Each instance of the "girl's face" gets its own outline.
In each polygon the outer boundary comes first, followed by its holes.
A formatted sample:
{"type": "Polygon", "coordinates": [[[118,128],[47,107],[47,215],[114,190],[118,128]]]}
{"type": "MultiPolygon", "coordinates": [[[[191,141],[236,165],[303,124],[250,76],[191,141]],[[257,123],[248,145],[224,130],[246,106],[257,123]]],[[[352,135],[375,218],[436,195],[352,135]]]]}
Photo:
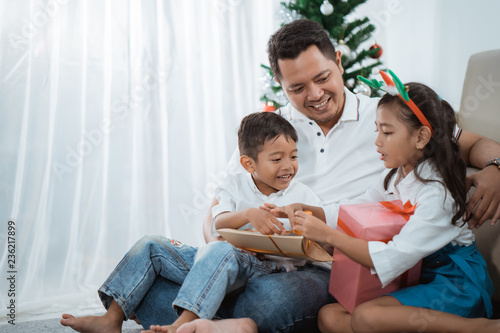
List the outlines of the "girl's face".
{"type": "Polygon", "coordinates": [[[385,168],[397,168],[402,167],[404,176],[406,176],[414,167],[419,158],[424,155],[420,149],[424,148],[418,146],[418,141],[419,130],[410,131],[404,122],[403,122],[396,116],[396,112],[402,112],[393,106],[386,104],[377,108],[375,124],[378,134],[375,144],[377,147],[377,152],[381,154],[379,159],[383,160],[385,168]]]}

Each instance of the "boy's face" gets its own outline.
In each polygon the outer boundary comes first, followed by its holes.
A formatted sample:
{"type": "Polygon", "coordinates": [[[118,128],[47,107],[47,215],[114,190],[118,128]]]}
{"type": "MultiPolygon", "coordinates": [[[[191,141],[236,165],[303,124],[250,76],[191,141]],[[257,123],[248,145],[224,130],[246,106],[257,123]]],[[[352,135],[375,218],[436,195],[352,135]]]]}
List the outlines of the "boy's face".
{"type": "Polygon", "coordinates": [[[291,139],[287,139],[285,136],[281,135],[276,138],[265,143],[262,150],[257,157],[257,161],[251,159],[252,163],[251,170],[247,169],[247,171],[251,172],[255,183],[258,188],[263,194],[268,195],[286,189],[298,171],[297,152],[296,143],[291,139]]]}

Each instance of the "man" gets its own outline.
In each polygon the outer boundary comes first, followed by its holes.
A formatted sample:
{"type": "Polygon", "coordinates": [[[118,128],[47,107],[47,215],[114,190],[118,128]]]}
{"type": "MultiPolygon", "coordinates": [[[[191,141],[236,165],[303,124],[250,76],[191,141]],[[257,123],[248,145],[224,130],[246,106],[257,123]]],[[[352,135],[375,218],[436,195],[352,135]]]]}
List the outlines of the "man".
{"type": "MultiPolygon", "coordinates": [[[[298,131],[299,171],[296,178],[309,186],[327,204],[359,195],[375,181],[384,167],[379,160],[374,146],[375,136],[375,112],[378,99],[355,95],[344,88],[342,76],[341,54],[335,50],[323,28],[318,23],[308,20],[297,20],[283,26],[271,37],[268,45],[269,59],[276,81],[281,85],[291,104],[279,111],[298,131]]],[[[317,332],[317,314],[320,308],[333,300],[328,294],[329,271],[315,265],[306,265],[303,269],[292,272],[272,274],[250,280],[244,291],[235,295],[228,295],[217,314],[222,318],[251,318],[261,332],[317,332]]],[[[496,221],[500,216],[500,170],[488,166],[471,180],[478,188],[467,206],[470,210],[479,202],[476,212],[470,225],[480,225],[491,216],[496,221]]],[[[134,313],[144,327],[154,324],[167,324],[175,314],[171,308],[173,291],[165,292],[167,284],[160,276],[134,313]]],[[[463,131],[459,140],[464,160],[470,165],[482,168],[492,159],[500,157],[500,145],[483,137],[463,131]]],[[[185,328],[185,332],[216,330],[234,332],[236,328],[252,330],[248,319],[216,321],[195,321],[185,328]]],[[[216,240],[211,233],[211,213],[203,225],[206,242],[216,240]]],[[[336,228],[336,218],[334,213],[326,211],[328,225],[336,228]]],[[[229,167],[228,172],[236,172],[229,167]]]]}

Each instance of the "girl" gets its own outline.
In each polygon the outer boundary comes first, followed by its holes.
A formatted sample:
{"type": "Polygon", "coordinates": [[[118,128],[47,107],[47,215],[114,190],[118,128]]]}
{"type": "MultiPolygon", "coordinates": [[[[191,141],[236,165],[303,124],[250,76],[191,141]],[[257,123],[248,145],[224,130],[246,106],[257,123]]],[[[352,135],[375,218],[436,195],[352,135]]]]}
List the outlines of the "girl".
{"type": "MultiPolygon", "coordinates": [[[[381,177],[381,181],[358,198],[339,202],[345,204],[392,200],[410,201],[417,209],[400,232],[388,243],[358,239],[331,228],[318,218],[307,214],[302,210],[311,210],[314,214],[320,211],[316,207],[300,204],[278,207],[267,205],[267,209],[279,216],[288,216],[295,225],[295,229],[303,233],[304,237],[333,246],[361,264],[374,270],[384,286],[423,259],[420,285],[400,290],[359,305],[351,315],[338,303],[326,305],[320,311],[318,321],[321,332],[449,332],[500,332],[500,320],[489,320],[482,317],[486,314],[491,317],[493,287],[484,260],[477,250],[472,233],[463,217],[466,211],[465,164],[461,158],[457,141],[453,134],[455,127],[455,115],[450,105],[424,84],[410,83],[405,88],[391,71],[396,87],[386,73],[381,73],[389,86],[384,88],[388,93],[379,101],[376,117],[376,129],[378,134],[375,144],[387,170],[381,177]]],[[[369,82],[380,89],[378,82],[369,82]]]]}

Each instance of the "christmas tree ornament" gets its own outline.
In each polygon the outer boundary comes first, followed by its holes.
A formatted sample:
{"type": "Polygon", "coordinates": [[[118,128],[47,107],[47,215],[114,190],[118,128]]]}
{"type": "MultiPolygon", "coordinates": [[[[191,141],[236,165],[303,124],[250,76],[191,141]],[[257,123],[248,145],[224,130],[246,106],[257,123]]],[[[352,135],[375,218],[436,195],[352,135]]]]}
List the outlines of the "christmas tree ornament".
{"type": "Polygon", "coordinates": [[[338,45],[335,46],[336,50],[341,52],[342,56],[347,56],[345,57],[350,58],[350,55],[351,51],[349,47],[345,44],[343,40],[339,40],[338,45]]]}
{"type": "Polygon", "coordinates": [[[355,51],[351,51],[350,53],[349,60],[353,61],[354,60],[355,60],[358,55],[359,54],[355,51]]]}
{"type": "Polygon", "coordinates": [[[351,79],[348,79],[345,83],[346,86],[352,91],[353,88],[355,83],[355,79],[353,78],[349,78],[351,79]]]}
{"type": "Polygon", "coordinates": [[[320,10],[323,15],[328,16],[332,14],[334,10],[333,6],[328,0],[324,0],[321,6],[320,5],[320,10]]]}
{"type": "Polygon", "coordinates": [[[263,106],[262,111],[267,112],[271,112],[276,110],[277,109],[273,102],[272,101],[268,101],[264,103],[263,102],[263,106]]]}
{"type": "Polygon", "coordinates": [[[356,94],[361,94],[365,95],[369,97],[371,95],[371,91],[370,86],[363,82],[360,82],[354,87],[353,92],[356,94]]]}
{"type": "Polygon", "coordinates": [[[369,52],[370,51],[376,50],[379,49],[373,54],[369,56],[374,59],[378,59],[383,53],[383,48],[382,50],[381,46],[376,43],[375,43],[369,48],[369,52]]]}

